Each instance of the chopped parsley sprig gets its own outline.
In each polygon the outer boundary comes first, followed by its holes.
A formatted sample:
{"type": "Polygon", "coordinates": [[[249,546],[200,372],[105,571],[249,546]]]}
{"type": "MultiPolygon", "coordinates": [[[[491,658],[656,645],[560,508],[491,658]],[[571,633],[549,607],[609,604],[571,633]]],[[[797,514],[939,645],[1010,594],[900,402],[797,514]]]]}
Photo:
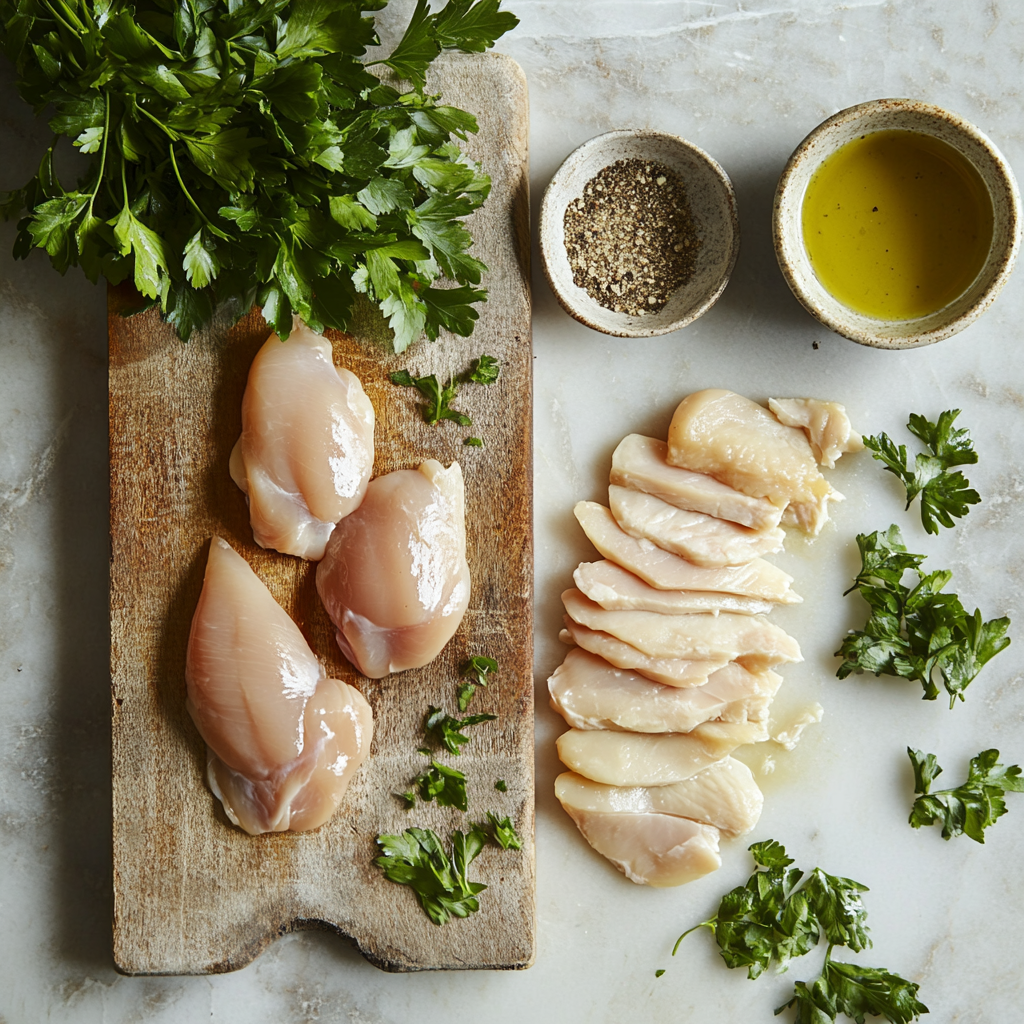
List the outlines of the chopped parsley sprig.
{"type": "Polygon", "coordinates": [[[473,656],[461,666],[460,673],[463,679],[458,688],[457,695],[459,711],[464,713],[467,709],[473,698],[478,687],[488,687],[488,675],[497,672],[498,667],[497,660],[484,656],[473,656]]]}
{"type": "Polygon", "coordinates": [[[967,782],[955,788],[931,792],[931,784],[942,771],[935,755],[908,747],[907,752],[914,770],[916,798],[908,821],[915,829],[942,822],[942,837],[947,840],[954,836],[965,834],[979,843],[984,843],[984,830],[995,823],[1007,810],[1003,797],[1006,792],[1024,792],[1024,780],[1017,765],[1005,766],[998,763],[999,753],[998,749],[987,749],[970,760],[967,782]]]}
{"type": "Polygon", "coordinates": [[[949,695],[951,708],[988,661],[1011,643],[1006,634],[1011,622],[1007,616],[984,621],[979,609],[968,615],[957,595],[942,591],[953,575],[945,569],[925,575],[918,569],[926,557],[908,552],[898,528],[894,524],[887,530],[856,537],[863,565],[849,591],[856,589],[872,609],[863,629],[848,632],[837,654],[844,658],[836,674],[840,679],[864,671],[920,681],[924,691],[923,699],[934,700],[938,695],[940,682],[949,695]],[[908,570],[916,573],[917,581],[909,588],[901,581],[908,570]]]}
{"type": "Polygon", "coordinates": [[[479,909],[478,895],[488,887],[483,883],[469,881],[468,867],[488,842],[488,832],[482,826],[474,825],[465,833],[455,829],[452,833],[452,852],[450,858],[434,830],[411,827],[399,835],[378,835],[376,842],[381,852],[374,862],[390,881],[411,887],[425,912],[437,926],[444,925],[452,916],[464,918],[479,909]]]}
{"type": "Polygon", "coordinates": [[[256,302],[281,338],[291,331],[293,312],[315,330],[347,328],[357,292],[375,302],[389,322],[398,353],[425,333],[433,341],[441,330],[470,335],[486,292],[478,288],[485,266],[468,252],[473,241],[463,221],[487,198],[491,181],[458,147],[478,127],[475,117],[424,92],[426,69],[443,48],[481,53],[518,22],[497,0],[452,0],[434,12],[421,0],[393,54],[373,59],[379,41],[371,15],[388,0],[238,0],[232,3],[152,0],[0,0],[0,48],[14,64],[20,95],[38,111],[48,110],[53,138],[34,177],[22,188],[0,195],[0,214],[20,218],[13,254],[23,258],[35,247],[45,249],[57,271],[80,265],[90,280],[129,281],[187,339],[223,308],[238,318],[256,302]],[[54,151],[64,137],[89,158],[77,185],[60,181],[54,168],[54,151]],[[407,92],[383,83],[368,69],[384,65],[414,86],[407,92]]]}
{"type": "Polygon", "coordinates": [[[440,708],[430,705],[424,720],[424,730],[428,737],[443,745],[449,752],[455,755],[461,754],[461,747],[471,739],[461,731],[465,728],[496,720],[497,716],[492,714],[483,714],[471,715],[464,718],[455,718],[440,708]]]}
{"type": "Polygon", "coordinates": [[[828,943],[821,975],[811,984],[797,980],[792,999],[775,1010],[776,1015],[791,1007],[797,1007],[796,1024],[827,1024],[843,1014],[862,1024],[866,1015],[880,1016],[894,1024],[908,1024],[929,1010],[917,999],[918,985],[883,969],[834,961],[832,955],[835,946],[847,946],[857,953],[871,946],[861,894],[869,890],[861,883],[827,873],[816,867],[806,878],[779,842],[768,840],[749,847],[757,868],[745,884],[724,895],[716,915],[682,934],[671,951],[675,956],[684,937],[703,927],[713,932],[727,967],[745,967],[749,979],[756,979],[773,964],[777,971],[785,970],[789,960],[805,955],[822,939],[828,943]]]}
{"type": "MultiPolygon", "coordinates": [[[[390,381],[399,387],[415,387],[426,400],[420,407],[424,421],[433,426],[443,419],[452,421],[461,426],[469,426],[473,423],[469,416],[451,406],[461,384],[470,383],[489,385],[496,381],[500,373],[500,364],[496,358],[485,354],[473,360],[470,370],[450,379],[446,384],[441,384],[435,374],[415,377],[406,369],[393,372],[389,375],[390,381]]],[[[479,438],[469,438],[463,443],[480,442],[476,446],[483,446],[479,438]]]]}
{"type": "Polygon", "coordinates": [[[864,444],[883,465],[905,485],[908,509],[916,496],[920,496],[921,521],[929,534],[939,534],[939,525],[948,528],[954,527],[953,519],[965,516],[971,505],[979,503],[981,498],[961,472],[953,467],[978,463],[978,458],[967,429],[952,427],[961,410],[955,409],[942,412],[935,424],[918,414],[911,414],[907,426],[911,433],[926,444],[928,451],[916,455],[912,469],[909,465],[906,445],[897,445],[883,432],[875,436],[863,436],[864,444]]]}

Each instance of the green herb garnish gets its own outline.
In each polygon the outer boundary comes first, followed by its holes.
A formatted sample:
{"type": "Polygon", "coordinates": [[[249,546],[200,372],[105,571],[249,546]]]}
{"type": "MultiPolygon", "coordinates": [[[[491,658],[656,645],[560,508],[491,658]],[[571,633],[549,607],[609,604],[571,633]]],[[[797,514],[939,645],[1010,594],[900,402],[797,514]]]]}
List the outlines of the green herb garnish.
{"type": "Polygon", "coordinates": [[[500,779],[494,782],[494,790],[501,792],[507,792],[507,784],[504,779],[500,779]]]}
{"type": "Polygon", "coordinates": [[[430,705],[424,721],[424,729],[427,735],[443,745],[451,753],[455,755],[461,754],[461,747],[469,742],[470,738],[462,733],[463,729],[489,721],[496,720],[497,716],[489,714],[472,715],[459,719],[448,714],[441,709],[430,705]]]}
{"type": "Polygon", "coordinates": [[[837,654],[844,658],[836,674],[841,680],[855,672],[866,671],[921,681],[925,700],[936,699],[939,680],[950,696],[950,708],[990,659],[1008,646],[1011,640],[1005,635],[1011,622],[1006,616],[984,622],[979,609],[969,616],[956,594],[941,592],[953,575],[948,571],[938,571],[925,575],[918,570],[925,556],[907,552],[899,529],[894,524],[887,531],[857,536],[863,566],[848,593],[856,588],[871,608],[871,613],[862,630],[850,631],[837,654]],[[901,582],[907,571],[914,571],[919,579],[911,588],[901,582]]]}
{"type": "Polygon", "coordinates": [[[907,747],[907,752],[914,769],[916,798],[908,821],[915,829],[942,821],[942,837],[947,840],[954,836],[965,834],[979,843],[984,843],[984,830],[995,823],[1007,810],[1003,797],[1006,792],[1024,792],[1024,781],[1021,777],[1021,770],[1017,765],[1005,766],[998,763],[999,750],[987,749],[970,760],[967,782],[952,789],[931,792],[931,784],[942,771],[935,755],[907,747]]]}
{"type": "Polygon", "coordinates": [[[896,446],[885,433],[863,437],[864,444],[906,488],[907,509],[918,494],[921,499],[921,520],[928,534],[938,534],[940,524],[948,529],[954,526],[953,517],[960,518],[968,513],[969,506],[980,502],[980,497],[960,470],[950,472],[953,467],[977,463],[978,459],[967,429],[952,427],[960,409],[943,411],[934,425],[921,415],[911,414],[907,427],[913,434],[927,445],[929,452],[916,454],[913,469],[909,468],[907,452],[905,445],[896,446]]]}
{"type": "Polygon", "coordinates": [[[487,888],[485,884],[468,880],[468,868],[486,844],[489,838],[486,829],[475,825],[465,833],[455,829],[452,834],[452,853],[450,859],[439,838],[431,829],[409,828],[400,835],[379,835],[375,841],[382,853],[373,860],[390,881],[411,887],[431,920],[438,926],[445,924],[452,916],[464,918],[479,909],[478,894],[487,888]]]}
{"type": "Polygon", "coordinates": [[[484,687],[488,685],[487,678],[489,674],[497,672],[498,665],[496,660],[485,656],[474,656],[464,663],[459,672],[465,681],[459,685],[457,695],[459,711],[465,713],[478,687],[484,687]]]}
{"type": "Polygon", "coordinates": [[[477,286],[486,267],[468,253],[472,240],[462,220],[485,202],[491,182],[460,150],[457,142],[478,130],[475,117],[424,92],[426,69],[443,48],[481,53],[518,22],[494,0],[452,0],[434,13],[420,0],[401,41],[389,57],[364,59],[379,42],[372,19],[361,12],[384,8],[387,0],[249,0],[169,3],[159,0],[0,0],[0,46],[15,66],[20,94],[38,111],[48,109],[53,140],[43,153],[39,171],[24,187],[0,196],[0,213],[21,218],[13,254],[25,258],[33,247],[44,248],[60,273],[77,264],[91,280],[132,281],[150,305],[158,305],[183,340],[209,323],[218,307],[240,317],[256,302],[278,335],[288,337],[294,312],[315,330],[347,328],[356,292],[366,293],[388,319],[398,353],[423,334],[434,340],[442,329],[469,335],[486,294],[477,286]],[[70,190],[56,178],[53,153],[62,135],[89,157],[84,174],[70,190]],[[382,64],[414,85],[406,93],[381,82],[368,70],[382,64]],[[434,287],[442,276],[456,286],[434,287]]]}
{"type": "Polygon", "coordinates": [[[430,767],[415,778],[414,783],[417,787],[420,798],[425,802],[436,801],[438,805],[454,807],[464,812],[468,809],[465,775],[456,769],[446,766],[433,759],[430,767]]]}
{"type": "MultiPolygon", "coordinates": [[[[424,421],[433,426],[443,419],[450,420],[462,426],[468,426],[473,423],[469,416],[450,407],[462,383],[493,384],[497,379],[500,371],[498,361],[490,356],[484,355],[473,361],[471,370],[449,380],[447,384],[442,385],[435,374],[415,378],[408,370],[394,371],[388,377],[397,386],[416,388],[427,401],[420,407],[424,421]]],[[[470,438],[463,443],[470,444],[474,439],[482,446],[482,440],[470,438]]]]}
{"type": "Polygon", "coordinates": [[[503,849],[522,849],[522,839],[512,824],[508,815],[501,818],[491,812],[487,812],[487,817],[491,828],[494,841],[503,849]]]}
{"type": "Polygon", "coordinates": [[[906,1024],[929,1010],[915,998],[919,986],[885,970],[832,961],[832,949],[841,945],[860,952],[871,945],[861,894],[869,890],[863,884],[815,869],[806,878],[801,870],[789,866],[793,864],[782,845],[770,839],[749,847],[757,867],[744,886],[737,887],[723,897],[716,915],[682,934],[672,950],[675,956],[684,937],[703,927],[713,932],[727,967],[746,967],[748,978],[755,979],[772,965],[781,972],[790,960],[807,954],[823,937],[828,944],[821,975],[814,983],[795,982],[793,999],[775,1010],[776,1015],[793,1006],[797,1006],[796,1024],[826,1024],[842,1013],[863,1024],[865,1014],[884,1017],[893,1024],[906,1024]]]}

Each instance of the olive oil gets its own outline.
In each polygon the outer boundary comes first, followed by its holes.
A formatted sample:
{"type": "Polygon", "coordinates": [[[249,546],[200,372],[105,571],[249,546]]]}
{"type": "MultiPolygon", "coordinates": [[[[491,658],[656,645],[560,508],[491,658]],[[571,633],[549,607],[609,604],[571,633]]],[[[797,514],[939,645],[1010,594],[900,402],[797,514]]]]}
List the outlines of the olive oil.
{"type": "Polygon", "coordinates": [[[805,248],[818,280],[834,297],[855,312],[878,319],[911,320],[936,312],[960,296],[972,283],[987,259],[993,236],[993,207],[987,188],[975,168],[951,145],[923,133],[901,130],[871,132],[845,144],[822,163],[809,182],[802,205],[802,228],[805,248]]]}

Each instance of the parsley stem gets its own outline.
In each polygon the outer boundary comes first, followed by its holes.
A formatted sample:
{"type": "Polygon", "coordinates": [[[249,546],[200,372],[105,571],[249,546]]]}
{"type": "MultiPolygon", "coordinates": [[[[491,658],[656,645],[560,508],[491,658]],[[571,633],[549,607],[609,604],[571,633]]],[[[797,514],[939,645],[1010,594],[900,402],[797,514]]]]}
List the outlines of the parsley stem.
{"type": "Polygon", "coordinates": [[[77,36],[79,36],[85,32],[85,27],[73,13],[68,9],[66,4],[61,3],[60,5],[69,16],[77,23],[76,27],[63,18],[59,12],[49,0],[46,0],[46,5],[57,22],[62,25],[70,32],[77,36]]]}
{"type": "Polygon", "coordinates": [[[147,110],[142,105],[137,103],[134,108],[147,117],[161,129],[173,142],[183,137],[183,136],[172,130],[147,110]]]}
{"type": "Polygon", "coordinates": [[[103,182],[108,143],[109,129],[110,101],[109,93],[105,93],[105,114],[103,140],[101,156],[101,162],[98,174],[96,186],[91,195],[89,206],[89,216],[91,217],[93,213],[93,208],[96,197],[103,182]]]}
{"type": "Polygon", "coordinates": [[[205,225],[213,228],[213,226],[204,212],[196,202],[183,182],[176,160],[173,141],[169,145],[169,150],[170,158],[174,173],[179,185],[188,201],[201,218],[205,225]]]}

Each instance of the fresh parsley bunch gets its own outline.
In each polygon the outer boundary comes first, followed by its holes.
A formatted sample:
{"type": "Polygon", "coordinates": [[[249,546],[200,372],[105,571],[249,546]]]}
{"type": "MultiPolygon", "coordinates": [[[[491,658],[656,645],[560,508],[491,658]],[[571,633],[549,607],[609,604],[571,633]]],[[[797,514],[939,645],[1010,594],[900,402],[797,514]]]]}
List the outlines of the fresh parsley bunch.
{"type": "Polygon", "coordinates": [[[931,784],[942,771],[935,755],[908,747],[907,752],[914,770],[916,798],[908,821],[915,829],[942,821],[942,837],[947,840],[956,835],[965,834],[979,843],[984,843],[984,830],[995,823],[1007,810],[1003,797],[1006,792],[1024,792],[1024,779],[1017,765],[1005,766],[998,763],[999,753],[998,749],[987,749],[971,759],[966,783],[952,789],[931,792],[931,784]]]}
{"type": "Polygon", "coordinates": [[[871,945],[861,893],[869,890],[859,882],[829,874],[816,867],[806,878],[780,843],[770,839],[749,847],[757,868],[745,884],[724,895],[717,914],[681,935],[672,952],[675,956],[683,937],[702,927],[712,930],[728,968],[747,967],[748,978],[755,979],[773,964],[781,972],[791,959],[807,954],[823,937],[828,944],[821,975],[811,984],[797,980],[792,999],[775,1010],[776,1015],[796,1006],[796,1024],[831,1024],[841,1013],[862,1024],[866,1015],[880,1016],[894,1024],[907,1024],[929,1010],[917,999],[918,985],[883,969],[831,960],[835,946],[846,946],[858,953],[871,945]]]}
{"type": "Polygon", "coordinates": [[[907,426],[909,431],[926,444],[928,452],[916,454],[913,468],[909,468],[907,450],[904,445],[897,446],[884,432],[863,438],[864,444],[883,465],[905,485],[908,507],[919,494],[922,523],[928,533],[938,535],[940,524],[948,529],[954,526],[953,519],[965,516],[971,506],[982,500],[957,466],[975,464],[979,460],[967,429],[952,427],[961,410],[954,409],[942,412],[935,424],[918,414],[911,414],[907,426]]]}
{"type": "Polygon", "coordinates": [[[20,95],[38,111],[51,106],[53,139],[28,185],[0,197],[0,213],[21,217],[14,252],[20,258],[40,246],[61,273],[78,264],[91,280],[131,281],[186,340],[223,306],[239,317],[256,302],[280,337],[288,336],[294,312],[315,330],[347,327],[357,291],[368,295],[388,319],[399,352],[424,333],[433,340],[442,328],[462,336],[471,333],[485,292],[478,287],[485,266],[468,253],[472,240],[462,220],[486,199],[491,180],[463,155],[456,141],[477,130],[476,118],[425,93],[425,70],[444,48],[481,53],[518,22],[497,0],[451,0],[434,14],[419,0],[404,36],[390,57],[363,62],[368,48],[379,44],[370,12],[382,9],[388,0],[0,0],[0,46],[16,67],[20,95]],[[55,175],[53,154],[62,136],[91,158],[77,186],[68,189],[55,175]],[[381,64],[414,87],[406,93],[382,82],[367,68],[381,64]],[[456,287],[437,286],[443,276],[456,287]]]}
{"type": "Polygon", "coordinates": [[[918,570],[925,556],[908,552],[898,527],[892,524],[887,531],[857,536],[863,566],[847,594],[856,588],[872,610],[864,628],[847,633],[837,654],[844,658],[836,674],[841,680],[855,672],[867,671],[920,681],[926,701],[937,699],[939,680],[950,696],[951,708],[988,661],[1011,643],[1006,634],[1011,621],[1006,616],[983,622],[980,610],[968,615],[956,594],[942,592],[953,574],[945,569],[925,575],[918,570]],[[908,588],[901,580],[909,569],[917,573],[917,582],[908,588]]]}

